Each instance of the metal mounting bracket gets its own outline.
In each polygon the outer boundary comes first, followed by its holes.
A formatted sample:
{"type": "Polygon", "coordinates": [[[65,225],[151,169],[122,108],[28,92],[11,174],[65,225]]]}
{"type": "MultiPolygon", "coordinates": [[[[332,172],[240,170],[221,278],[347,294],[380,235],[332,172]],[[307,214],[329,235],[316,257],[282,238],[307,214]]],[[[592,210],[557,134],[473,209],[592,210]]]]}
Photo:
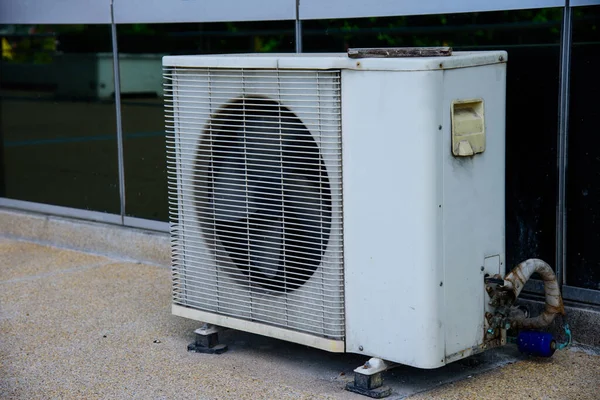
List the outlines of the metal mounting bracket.
{"type": "Polygon", "coordinates": [[[221,354],[227,351],[228,349],[227,345],[223,344],[219,344],[218,333],[225,330],[221,327],[205,324],[204,326],[194,331],[195,335],[195,342],[188,345],[188,351],[193,351],[193,352],[209,354],[221,354]]]}
{"type": "Polygon", "coordinates": [[[346,386],[346,390],[373,398],[385,398],[391,394],[391,388],[383,385],[382,373],[392,367],[392,365],[378,358],[372,358],[363,365],[354,370],[354,381],[347,384],[346,386]]]}

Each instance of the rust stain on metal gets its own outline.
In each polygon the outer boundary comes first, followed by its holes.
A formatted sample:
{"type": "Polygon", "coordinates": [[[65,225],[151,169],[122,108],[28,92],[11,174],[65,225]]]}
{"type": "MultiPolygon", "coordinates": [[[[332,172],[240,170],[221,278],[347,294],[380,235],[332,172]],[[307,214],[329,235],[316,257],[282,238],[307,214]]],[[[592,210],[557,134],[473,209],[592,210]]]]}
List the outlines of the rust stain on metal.
{"type": "Polygon", "coordinates": [[[561,302],[562,303],[558,306],[556,306],[548,305],[546,308],[547,310],[553,313],[565,314],[564,304],[561,302]]]}
{"type": "Polygon", "coordinates": [[[452,55],[452,47],[407,47],[405,48],[350,48],[347,53],[349,58],[390,58],[413,57],[443,57],[452,55]]]}

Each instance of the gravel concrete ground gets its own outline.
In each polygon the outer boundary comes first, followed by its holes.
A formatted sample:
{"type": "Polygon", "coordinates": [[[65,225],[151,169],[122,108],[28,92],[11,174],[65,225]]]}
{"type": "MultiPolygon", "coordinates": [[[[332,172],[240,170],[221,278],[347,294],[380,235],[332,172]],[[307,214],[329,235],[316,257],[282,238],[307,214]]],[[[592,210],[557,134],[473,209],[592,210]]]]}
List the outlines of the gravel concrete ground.
{"type": "MultiPolygon", "coordinates": [[[[7,399],[265,399],[365,399],[342,390],[352,376],[351,371],[366,359],[360,356],[332,354],[242,332],[229,331],[222,335],[231,350],[219,356],[188,353],[186,347],[199,323],[172,316],[170,312],[170,274],[167,268],[134,263],[12,240],[0,239],[0,399],[7,399]]],[[[457,363],[437,371],[423,371],[405,367],[394,370],[386,376],[386,381],[394,390],[393,398],[400,398],[425,390],[430,390],[409,398],[418,399],[600,399],[600,356],[576,350],[561,352],[548,360],[520,359],[504,348],[502,352],[457,363]]]]}

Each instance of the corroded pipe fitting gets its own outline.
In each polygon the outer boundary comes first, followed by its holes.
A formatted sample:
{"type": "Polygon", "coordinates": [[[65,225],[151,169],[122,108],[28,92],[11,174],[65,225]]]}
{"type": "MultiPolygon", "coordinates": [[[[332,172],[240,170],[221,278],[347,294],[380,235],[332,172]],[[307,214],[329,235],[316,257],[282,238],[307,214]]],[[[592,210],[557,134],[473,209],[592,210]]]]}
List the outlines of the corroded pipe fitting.
{"type": "Polygon", "coordinates": [[[513,321],[513,325],[526,329],[535,329],[544,328],[550,325],[557,314],[565,315],[564,305],[555,273],[547,263],[539,259],[529,259],[516,266],[504,279],[504,287],[512,291],[516,299],[533,273],[538,273],[541,277],[544,283],[545,299],[545,309],[540,315],[530,318],[518,318],[513,321]]]}

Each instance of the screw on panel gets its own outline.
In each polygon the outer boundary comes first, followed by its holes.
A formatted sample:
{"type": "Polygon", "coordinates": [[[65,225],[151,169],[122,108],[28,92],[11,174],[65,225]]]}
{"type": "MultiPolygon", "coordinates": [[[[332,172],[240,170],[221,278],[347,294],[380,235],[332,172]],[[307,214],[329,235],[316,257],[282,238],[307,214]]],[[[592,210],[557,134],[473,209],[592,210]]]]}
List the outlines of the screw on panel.
{"type": "Polygon", "coordinates": [[[363,351],[363,346],[359,346],[359,351],[363,351]]]}
{"type": "Polygon", "coordinates": [[[443,282],[440,282],[439,286],[442,287],[443,286],[443,282]]]}
{"type": "Polygon", "coordinates": [[[442,125],[439,125],[438,128],[440,130],[442,130],[442,125]]]}
{"type": "Polygon", "coordinates": [[[484,270],[484,266],[481,266],[480,270],[483,272],[484,270]]]}

